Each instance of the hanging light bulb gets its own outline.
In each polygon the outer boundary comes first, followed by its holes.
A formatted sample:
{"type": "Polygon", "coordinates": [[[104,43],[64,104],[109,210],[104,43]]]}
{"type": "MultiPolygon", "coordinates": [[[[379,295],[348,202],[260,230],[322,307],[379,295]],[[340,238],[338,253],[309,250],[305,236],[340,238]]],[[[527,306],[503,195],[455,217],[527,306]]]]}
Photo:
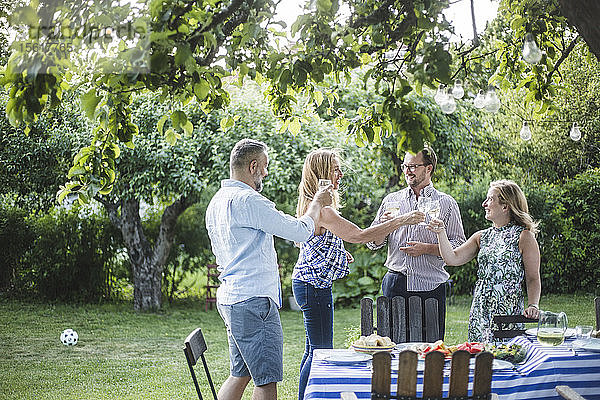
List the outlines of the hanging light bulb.
{"type": "Polygon", "coordinates": [[[541,60],[542,56],[542,52],[537,45],[533,36],[531,33],[527,33],[524,40],[523,50],[522,57],[523,55],[523,60],[530,64],[537,64],[541,60]]]}
{"type": "Polygon", "coordinates": [[[455,82],[454,86],[452,90],[452,96],[456,99],[461,99],[464,95],[464,89],[462,85],[462,81],[460,79],[456,79],[455,82]]]}
{"type": "Polygon", "coordinates": [[[520,136],[522,140],[527,141],[531,139],[532,137],[532,133],[527,121],[524,121],[523,124],[522,128],[520,131],[520,136]]]}
{"type": "Polygon", "coordinates": [[[457,105],[455,101],[453,96],[449,95],[447,95],[445,100],[440,106],[441,110],[446,114],[450,114],[454,112],[456,109],[457,105]]]}
{"type": "Polygon", "coordinates": [[[445,89],[445,85],[441,84],[438,88],[435,97],[434,95],[434,100],[437,104],[441,106],[442,103],[446,100],[447,94],[445,89]]]}
{"type": "Polygon", "coordinates": [[[484,107],[485,103],[485,98],[484,93],[482,89],[480,89],[475,99],[474,100],[474,104],[475,108],[480,109],[484,107]]]}
{"type": "Polygon", "coordinates": [[[574,141],[578,141],[580,140],[582,135],[580,130],[576,123],[573,123],[573,125],[570,131],[570,138],[574,141]]]}
{"type": "Polygon", "coordinates": [[[499,109],[501,104],[499,99],[495,91],[494,86],[490,85],[486,94],[484,102],[484,106],[487,112],[496,113],[499,109]]]}

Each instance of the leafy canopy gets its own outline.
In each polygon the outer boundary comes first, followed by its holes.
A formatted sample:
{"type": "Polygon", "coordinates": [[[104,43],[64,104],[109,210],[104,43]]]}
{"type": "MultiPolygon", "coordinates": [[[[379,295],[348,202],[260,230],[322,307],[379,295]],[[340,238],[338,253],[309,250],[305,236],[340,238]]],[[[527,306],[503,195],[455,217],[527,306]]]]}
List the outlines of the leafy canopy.
{"type": "MultiPolygon", "coordinates": [[[[251,79],[262,84],[273,113],[283,122],[279,132],[299,133],[312,108],[327,103],[327,112],[358,146],[380,142],[382,137],[393,135],[397,137],[397,151],[420,151],[424,142],[434,140],[428,117],[421,113],[408,95],[414,91],[421,96],[424,87],[435,87],[442,83],[449,84],[456,75],[488,74],[477,65],[483,60],[497,68],[490,82],[505,88],[511,86],[525,89],[524,101],[537,104],[539,113],[553,112],[551,101],[559,76],[557,70],[577,39],[577,33],[560,11],[557,0],[502,0],[500,10],[505,24],[498,36],[492,36],[486,45],[479,48],[480,40],[476,36],[468,49],[449,43],[452,28],[442,12],[448,5],[448,0],[310,0],[289,31],[294,40],[288,40],[285,23],[276,19],[277,0],[151,0],[135,3],[106,0],[87,2],[68,0],[31,0],[27,5],[16,7],[10,21],[22,33],[13,43],[1,82],[9,91],[6,113],[13,126],[25,122],[25,133],[44,109],[62,104],[64,92],[76,88],[82,92],[81,107],[94,122],[93,139],[75,157],[66,183],[58,195],[59,201],[73,191],[82,201],[112,192],[117,175],[116,164],[122,144],[132,148],[139,129],[132,119],[132,93],[152,91],[170,109],[157,121],[156,130],[170,145],[184,135],[191,135],[195,128],[184,108],[191,104],[207,113],[226,108],[230,101],[227,84],[251,79]],[[325,85],[325,77],[331,76],[336,85],[352,79],[352,70],[365,67],[364,81],[373,83],[379,98],[361,106],[351,118],[337,105],[338,95],[334,89],[325,85]],[[529,65],[520,60],[522,37],[528,32],[533,33],[545,54],[539,65],[529,65]],[[309,107],[297,108],[300,98],[310,99],[309,107]]],[[[226,130],[234,125],[236,118],[228,115],[221,120],[220,128],[226,130]]]]}

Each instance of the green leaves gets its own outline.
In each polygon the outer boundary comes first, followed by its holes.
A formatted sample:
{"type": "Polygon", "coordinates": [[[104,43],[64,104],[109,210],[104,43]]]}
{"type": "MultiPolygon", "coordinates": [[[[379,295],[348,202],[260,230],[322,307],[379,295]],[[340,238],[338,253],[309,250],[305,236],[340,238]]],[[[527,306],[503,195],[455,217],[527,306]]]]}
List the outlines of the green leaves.
{"type": "Polygon", "coordinates": [[[92,88],[81,96],[81,102],[82,108],[88,118],[93,120],[96,112],[96,108],[101,99],[101,98],[96,95],[96,89],[92,88]]]}

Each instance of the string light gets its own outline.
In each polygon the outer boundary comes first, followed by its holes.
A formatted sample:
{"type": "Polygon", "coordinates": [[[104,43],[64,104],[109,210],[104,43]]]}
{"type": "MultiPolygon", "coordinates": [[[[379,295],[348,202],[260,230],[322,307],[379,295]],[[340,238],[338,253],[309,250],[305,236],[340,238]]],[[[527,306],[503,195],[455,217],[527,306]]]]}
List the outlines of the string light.
{"type": "Polygon", "coordinates": [[[530,32],[525,35],[522,57],[523,55],[523,60],[530,64],[537,64],[541,60],[542,56],[542,52],[537,45],[533,36],[530,32]]]}
{"type": "MultiPolygon", "coordinates": [[[[569,138],[576,142],[582,138],[582,133],[579,126],[576,122],[569,121],[551,120],[544,120],[536,123],[540,124],[547,124],[551,123],[555,124],[560,123],[569,124],[573,123],[569,133],[569,138]]],[[[527,141],[532,138],[532,131],[530,125],[533,121],[523,119],[523,123],[522,127],[520,131],[520,136],[522,140],[527,141]]]]}
{"type": "Polygon", "coordinates": [[[574,141],[578,141],[580,140],[582,135],[580,130],[576,123],[574,122],[572,127],[570,131],[570,138],[574,141]]]}
{"type": "Polygon", "coordinates": [[[523,125],[521,130],[520,132],[520,136],[522,140],[527,141],[531,139],[532,137],[532,132],[529,126],[527,121],[523,121],[523,125]]]}

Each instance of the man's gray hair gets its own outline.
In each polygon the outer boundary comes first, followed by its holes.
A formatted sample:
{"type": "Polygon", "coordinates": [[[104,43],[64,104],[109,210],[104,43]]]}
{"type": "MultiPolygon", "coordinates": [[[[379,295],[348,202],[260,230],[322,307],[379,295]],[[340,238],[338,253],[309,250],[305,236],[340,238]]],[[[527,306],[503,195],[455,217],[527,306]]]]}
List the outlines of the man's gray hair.
{"type": "Polygon", "coordinates": [[[257,158],[262,153],[267,153],[268,149],[267,145],[263,142],[251,139],[242,139],[235,144],[230,154],[230,166],[231,172],[236,171],[241,171],[248,166],[248,165],[252,160],[257,158]]]}

